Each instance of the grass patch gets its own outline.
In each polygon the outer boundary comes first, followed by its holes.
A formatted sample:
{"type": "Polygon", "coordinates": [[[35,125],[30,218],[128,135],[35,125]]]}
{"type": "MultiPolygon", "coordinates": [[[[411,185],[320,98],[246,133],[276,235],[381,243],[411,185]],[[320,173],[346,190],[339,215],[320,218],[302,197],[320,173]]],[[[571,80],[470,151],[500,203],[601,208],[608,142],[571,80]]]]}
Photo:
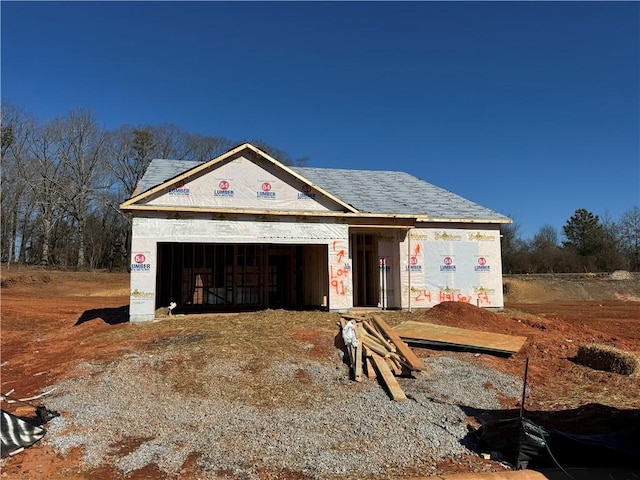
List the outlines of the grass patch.
{"type": "Polygon", "coordinates": [[[628,376],[640,371],[640,361],[636,355],[607,345],[598,344],[594,344],[583,345],[579,346],[576,358],[576,362],[580,364],[594,369],[628,376]]]}

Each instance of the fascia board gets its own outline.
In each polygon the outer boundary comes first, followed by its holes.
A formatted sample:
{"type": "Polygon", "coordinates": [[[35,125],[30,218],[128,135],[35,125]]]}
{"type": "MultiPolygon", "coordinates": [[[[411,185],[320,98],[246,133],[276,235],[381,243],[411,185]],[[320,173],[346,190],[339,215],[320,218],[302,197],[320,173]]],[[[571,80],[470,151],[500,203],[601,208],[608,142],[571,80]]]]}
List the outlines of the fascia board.
{"type": "Polygon", "coordinates": [[[354,218],[371,218],[407,220],[415,221],[417,216],[413,215],[381,214],[361,212],[312,211],[272,210],[266,210],[209,208],[195,207],[147,205],[126,205],[122,204],[121,208],[126,211],[133,212],[154,211],[200,213],[237,214],[258,215],[289,216],[323,217],[354,218]]]}
{"type": "Polygon", "coordinates": [[[416,221],[419,223],[488,223],[505,224],[509,224],[513,223],[513,219],[481,219],[475,218],[471,219],[463,218],[440,218],[420,216],[416,216],[416,221]]]}

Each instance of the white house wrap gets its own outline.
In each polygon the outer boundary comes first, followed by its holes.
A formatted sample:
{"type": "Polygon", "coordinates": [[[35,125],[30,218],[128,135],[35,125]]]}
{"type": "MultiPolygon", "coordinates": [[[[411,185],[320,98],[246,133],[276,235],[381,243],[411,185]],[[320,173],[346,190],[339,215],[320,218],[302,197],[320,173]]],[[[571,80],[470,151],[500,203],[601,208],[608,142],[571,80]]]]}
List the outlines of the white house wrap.
{"type": "Polygon", "coordinates": [[[287,167],[250,144],[244,144],[206,163],[159,159],[151,162],[133,197],[121,205],[121,209],[133,215],[130,321],[152,321],[156,311],[176,301],[174,313],[266,308],[315,308],[343,312],[355,306],[406,309],[428,307],[448,300],[469,302],[482,307],[503,308],[499,225],[511,221],[506,217],[407,174],[396,172],[287,167]]]}

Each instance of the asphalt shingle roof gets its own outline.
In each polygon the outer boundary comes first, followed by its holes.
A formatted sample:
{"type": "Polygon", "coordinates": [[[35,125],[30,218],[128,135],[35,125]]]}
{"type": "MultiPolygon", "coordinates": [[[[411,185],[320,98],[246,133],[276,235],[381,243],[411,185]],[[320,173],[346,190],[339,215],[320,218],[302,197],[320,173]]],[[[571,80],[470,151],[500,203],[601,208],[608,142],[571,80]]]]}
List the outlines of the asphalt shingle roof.
{"type": "Polygon", "coordinates": [[[136,194],[140,194],[177,176],[202,164],[194,161],[173,160],[169,159],[153,159],[150,163],[138,184],[136,194]]]}
{"type": "Polygon", "coordinates": [[[350,204],[362,212],[388,214],[404,214],[425,216],[444,219],[507,219],[507,217],[479,205],[449,191],[436,186],[407,173],[395,171],[382,171],[293,167],[292,170],[306,178],[345,202],[350,204]]]}
{"type": "MultiPolygon", "coordinates": [[[[445,189],[438,187],[405,172],[299,167],[288,167],[319,187],[362,212],[380,214],[417,215],[436,219],[485,220],[508,220],[508,217],[470,201],[445,189]]],[[[154,159],[150,164],[139,183],[137,195],[201,164],[197,162],[165,159],[154,159]]]]}

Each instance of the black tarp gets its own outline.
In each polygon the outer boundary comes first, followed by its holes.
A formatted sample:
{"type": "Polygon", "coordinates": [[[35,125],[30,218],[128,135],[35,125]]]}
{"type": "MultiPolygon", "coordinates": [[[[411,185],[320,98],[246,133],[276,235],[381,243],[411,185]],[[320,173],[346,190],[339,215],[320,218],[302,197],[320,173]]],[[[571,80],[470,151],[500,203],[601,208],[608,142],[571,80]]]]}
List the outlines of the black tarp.
{"type": "Polygon", "coordinates": [[[504,460],[518,469],[527,468],[530,461],[544,453],[547,434],[541,427],[521,416],[520,418],[500,420],[488,423],[480,427],[474,432],[480,443],[481,450],[489,452],[499,452],[504,460]]]}
{"type": "Polygon", "coordinates": [[[23,448],[29,447],[41,439],[46,433],[45,429],[40,426],[34,425],[19,417],[2,409],[1,414],[1,455],[3,458],[23,448]]]}
{"type": "MultiPolygon", "coordinates": [[[[42,426],[53,418],[59,416],[58,412],[53,411],[41,406],[37,407],[33,406],[35,413],[35,417],[19,417],[8,411],[1,410],[1,454],[2,458],[17,452],[32,445],[41,439],[45,435],[46,431],[42,426]]],[[[22,401],[18,401],[21,403],[32,406],[32,405],[22,401]]]]}
{"type": "Polygon", "coordinates": [[[494,421],[481,426],[474,433],[480,444],[481,451],[500,452],[504,460],[518,469],[528,468],[569,467],[603,467],[640,466],[640,431],[635,429],[603,434],[577,435],[551,429],[545,429],[525,417],[494,421]]]}

